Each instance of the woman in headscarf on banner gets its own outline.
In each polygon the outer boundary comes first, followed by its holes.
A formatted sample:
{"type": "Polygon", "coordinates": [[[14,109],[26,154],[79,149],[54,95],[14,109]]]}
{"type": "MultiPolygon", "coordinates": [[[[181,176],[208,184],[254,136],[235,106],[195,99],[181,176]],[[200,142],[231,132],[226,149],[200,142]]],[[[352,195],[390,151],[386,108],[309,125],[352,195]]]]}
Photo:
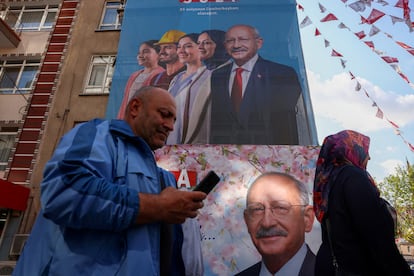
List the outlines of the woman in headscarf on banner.
{"type": "Polygon", "coordinates": [[[317,254],[315,269],[315,275],[321,276],[328,275],[411,275],[408,265],[397,248],[395,241],[394,221],[372,178],[366,170],[367,163],[370,158],[369,149],[370,138],[353,130],[345,130],[326,137],[321,147],[315,172],[313,202],[316,216],[322,227],[322,243],[317,254]]]}
{"type": "Polygon", "coordinates": [[[198,38],[198,42],[199,48],[201,55],[201,59],[208,69],[213,70],[223,65],[230,60],[230,57],[226,50],[224,46],[225,35],[225,31],[219,30],[206,30],[201,32],[198,38]]]}
{"type": "Polygon", "coordinates": [[[140,44],[139,51],[137,57],[138,65],[142,66],[143,68],[131,74],[129,78],[125,87],[123,99],[117,115],[117,119],[123,119],[124,117],[127,104],[133,95],[135,91],[144,86],[148,86],[153,78],[160,73],[164,71],[164,68],[159,65],[159,57],[160,47],[154,44],[159,40],[148,40],[140,44]]]}
{"type": "Polygon", "coordinates": [[[194,33],[190,33],[183,36],[178,40],[177,51],[180,62],[186,65],[186,70],[178,74],[171,82],[169,88],[170,93],[175,97],[177,105],[177,118],[173,131],[168,135],[167,144],[204,144],[208,143],[209,133],[210,109],[210,80],[211,72],[202,64],[197,42],[198,34],[194,33]]]}

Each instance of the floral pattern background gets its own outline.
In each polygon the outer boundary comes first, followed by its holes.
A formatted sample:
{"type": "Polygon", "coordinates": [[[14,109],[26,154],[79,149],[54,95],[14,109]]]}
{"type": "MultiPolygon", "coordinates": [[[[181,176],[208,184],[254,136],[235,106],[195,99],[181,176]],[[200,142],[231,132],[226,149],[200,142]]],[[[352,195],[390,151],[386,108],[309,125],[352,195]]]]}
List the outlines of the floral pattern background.
{"type": "MultiPolygon", "coordinates": [[[[285,172],[293,175],[308,186],[311,199],[316,162],[320,147],[314,146],[246,145],[175,145],[163,147],[155,153],[158,164],[165,169],[173,171],[185,170],[190,171],[197,171],[199,180],[205,176],[209,170],[213,170],[221,177],[221,181],[208,196],[204,202],[205,206],[201,209],[198,218],[201,227],[202,239],[202,247],[205,270],[205,275],[233,275],[259,261],[261,257],[252,243],[244,222],[243,215],[247,190],[254,179],[264,172],[271,171],[285,172]]],[[[306,241],[315,253],[320,243],[320,226],[315,222],[312,232],[307,234],[306,241]]]]}

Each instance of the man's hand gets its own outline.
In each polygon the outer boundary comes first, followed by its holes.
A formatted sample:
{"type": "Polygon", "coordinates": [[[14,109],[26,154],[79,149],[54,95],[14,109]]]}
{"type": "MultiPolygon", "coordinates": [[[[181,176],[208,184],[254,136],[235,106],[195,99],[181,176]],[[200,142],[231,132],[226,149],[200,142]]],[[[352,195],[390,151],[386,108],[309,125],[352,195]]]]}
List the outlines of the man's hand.
{"type": "Polygon", "coordinates": [[[207,196],[204,192],[188,191],[184,191],[178,190],[172,187],[167,187],[159,194],[147,194],[139,193],[138,195],[140,199],[140,208],[136,223],[141,224],[149,223],[159,221],[170,223],[183,223],[186,218],[193,218],[197,216],[197,211],[204,206],[203,201],[207,196]]]}

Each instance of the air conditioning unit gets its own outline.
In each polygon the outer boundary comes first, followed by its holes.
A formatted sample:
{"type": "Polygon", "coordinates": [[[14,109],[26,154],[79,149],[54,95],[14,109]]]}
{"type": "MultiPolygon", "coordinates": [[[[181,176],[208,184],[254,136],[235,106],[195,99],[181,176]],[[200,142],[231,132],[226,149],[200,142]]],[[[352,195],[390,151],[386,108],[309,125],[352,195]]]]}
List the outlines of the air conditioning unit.
{"type": "Polygon", "coordinates": [[[2,261],[4,262],[0,262],[0,276],[8,276],[12,275],[12,273],[14,269],[16,262],[2,261]]]}
{"type": "Polygon", "coordinates": [[[14,235],[13,241],[11,246],[9,255],[12,257],[16,257],[20,255],[24,247],[25,243],[29,236],[29,234],[18,234],[14,235]]]}

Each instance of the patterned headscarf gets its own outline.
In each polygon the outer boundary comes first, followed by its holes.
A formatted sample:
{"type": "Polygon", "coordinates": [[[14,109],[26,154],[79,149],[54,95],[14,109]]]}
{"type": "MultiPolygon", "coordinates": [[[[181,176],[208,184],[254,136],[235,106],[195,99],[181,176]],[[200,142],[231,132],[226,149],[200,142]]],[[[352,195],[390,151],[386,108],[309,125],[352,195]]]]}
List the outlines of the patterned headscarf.
{"type": "MultiPolygon", "coordinates": [[[[368,152],[369,148],[370,138],[357,132],[350,130],[345,130],[326,137],[323,142],[317,162],[314,182],[313,195],[314,208],[316,217],[321,223],[328,208],[328,196],[334,181],[344,165],[351,165],[366,170],[364,163],[365,159],[369,156],[368,152]]],[[[367,178],[368,176],[373,185],[375,185],[373,180],[367,172],[367,178]]]]}

